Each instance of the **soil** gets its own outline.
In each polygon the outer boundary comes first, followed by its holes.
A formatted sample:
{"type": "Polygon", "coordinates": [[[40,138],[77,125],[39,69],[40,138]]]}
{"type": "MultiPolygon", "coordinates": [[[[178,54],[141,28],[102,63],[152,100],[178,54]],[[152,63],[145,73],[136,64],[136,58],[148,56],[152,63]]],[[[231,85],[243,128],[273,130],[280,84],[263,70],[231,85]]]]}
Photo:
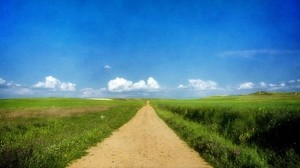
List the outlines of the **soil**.
{"type": "Polygon", "coordinates": [[[171,167],[173,168],[178,167],[182,168],[191,167],[207,168],[211,166],[202,159],[199,154],[187,146],[187,144],[180,139],[157,115],[148,101],[146,105],[137,112],[137,113],[131,120],[116,131],[108,138],[88,150],[88,155],[72,163],[69,167],[72,168],[78,168],[109,167],[126,167],[130,168],[139,167],[171,167]]]}

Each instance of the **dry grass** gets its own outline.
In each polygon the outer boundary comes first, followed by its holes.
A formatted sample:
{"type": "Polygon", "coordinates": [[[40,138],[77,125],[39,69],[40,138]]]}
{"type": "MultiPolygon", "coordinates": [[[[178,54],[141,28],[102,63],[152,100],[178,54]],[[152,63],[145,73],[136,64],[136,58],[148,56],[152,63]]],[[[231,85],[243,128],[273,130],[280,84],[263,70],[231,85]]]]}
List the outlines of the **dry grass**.
{"type": "Polygon", "coordinates": [[[82,107],[72,107],[66,108],[58,107],[52,106],[54,107],[46,108],[28,108],[8,109],[0,109],[0,114],[1,118],[13,118],[26,117],[24,118],[33,117],[49,117],[53,116],[58,117],[64,117],[68,116],[77,115],[81,114],[86,113],[100,112],[108,109],[108,107],[98,106],[88,107],[90,106],[82,107]]]}

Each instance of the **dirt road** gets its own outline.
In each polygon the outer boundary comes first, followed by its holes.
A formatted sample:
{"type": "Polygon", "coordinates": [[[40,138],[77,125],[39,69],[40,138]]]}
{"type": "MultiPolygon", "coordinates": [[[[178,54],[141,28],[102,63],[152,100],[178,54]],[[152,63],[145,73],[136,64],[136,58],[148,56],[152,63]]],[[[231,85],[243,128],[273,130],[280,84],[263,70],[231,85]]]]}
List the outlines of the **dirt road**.
{"type": "Polygon", "coordinates": [[[68,167],[73,168],[77,168],[106,167],[126,167],[130,168],[139,167],[173,167],[171,168],[180,167],[184,168],[191,167],[210,167],[199,155],[185,144],[156,114],[154,110],[148,102],[147,105],[140,109],[135,116],[130,121],[113,133],[114,134],[96,146],[88,150],[88,155],[76,161],[68,167]]]}

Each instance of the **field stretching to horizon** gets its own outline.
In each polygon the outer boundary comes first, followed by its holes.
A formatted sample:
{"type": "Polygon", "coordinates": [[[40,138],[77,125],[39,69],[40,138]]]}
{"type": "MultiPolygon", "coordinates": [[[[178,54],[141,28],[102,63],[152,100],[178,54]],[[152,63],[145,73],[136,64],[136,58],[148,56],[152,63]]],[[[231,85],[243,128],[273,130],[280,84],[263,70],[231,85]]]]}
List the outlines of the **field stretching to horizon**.
{"type": "Polygon", "coordinates": [[[184,100],[153,100],[158,115],[183,139],[214,167],[296,167],[300,167],[300,140],[299,136],[300,124],[300,97],[299,93],[276,93],[258,92],[253,94],[240,96],[218,96],[200,99],[184,100]]]}
{"type": "Polygon", "coordinates": [[[33,99],[0,99],[0,167],[65,167],[71,161],[79,158],[86,153],[86,149],[94,145],[110,135],[115,130],[131,119],[142,105],[146,102],[138,99],[132,100],[121,99],[109,100],[94,100],[71,98],[35,98],[33,99]]]}
{"type": "MultiPolygon", "coordinates": [[[[193,148],[208,162],[214,167],[300,167],[300,150],[298,133],[300,129],[300,95],[296,93],[278,93],[258,92],[250,95],[232,96],[219,96],[197,99],[149,99],[157,114],[162,119],[186,142],[193,148]]],[[[130,120],[142,106],[146,104],[148,99],[90,99],[68,98],[28,98],[26,99],[0,99],[0,167],[65,167],[71,162],[86,154],[86,149],[100,142],[118,128],[130,120]]]]}

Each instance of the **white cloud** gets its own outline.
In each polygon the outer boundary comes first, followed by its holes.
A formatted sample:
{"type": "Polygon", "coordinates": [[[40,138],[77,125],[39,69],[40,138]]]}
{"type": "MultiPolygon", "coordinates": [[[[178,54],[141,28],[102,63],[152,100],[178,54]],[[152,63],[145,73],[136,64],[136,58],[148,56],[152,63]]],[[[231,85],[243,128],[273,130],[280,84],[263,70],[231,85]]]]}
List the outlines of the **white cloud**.
{"type": "Polygon", "coordinates": [[[111,66],[110,65],[106,65],[102,68],[107,69],[111,69],[111,66]]]}
{"type": "Polygon", "coordinates": [[[296,80],[290,80],[286,82],[272,83],[260,82],[256,84],[252,82],[246,82],[239,85],[238,90],[255,89],[257,90],[260,89],[272,91],[278,90],[285,91],[295,91],[299,90],[299,86],[300,86],[298,81],[296,80]]]}
{"type": "Polygon", "coordinates": [[[160,87],[158,83],[153,77],[149,77],[147,81],[147,86],[152,89],[159,89],[160,87]]]}
{"type": "Polygon", "coordinates": [[[58,90],[61,91],[75,91],[76,89],[76,84],[74,84],[70,82],[62,82],[54,77],[52,76],[47,76],[46,78],[45,76],[45,81],[43,82],[39,82],[33,85],[36,88],[41,88],[50,89],[54,91],[58,90]]]}
{"type": "Polygon", "coordinates": [[[139,80],[135,82],[122,78],[118,77],[108,82],[108,87],[99,89],[88,88],[84,88],[76,92],[76,84],[69,82],[63,82],[52,76],[47,76],[44,80],[38,82],[32,86],[27,86],[22,84],[18,84],[12,81],[8,81],[0,77],[0,97],[34,97],[55,96],[62,97],[60,96],[79,97],[114,97],[118,96],[125,97],[193,97],[200,97],[214,95],[245,93],[249,93],[262,90],[267,91],[286,91],[291,92],[300,91],[300,79],[295,78],[285,81],[268,83],[270,82],[263,81],[255,83],[253,82],[247,82],[236,85],[236,83],[223,88],[218,86],[216,82],[211,80],[189,79],[187,84],[182,84],[178,85],[177,89],[173,88],[169,88],[160,89],[159,83],[152,77],[150,77],[146,80],[139,80]],[[73,91],[71,92],[65,92],[67,91],[73,91]]]}
{"type": "Polygon", "coordinates": [[[145,81],[143,80],[141,80],[137,82],[132,85],[132,88],[139,90],[140,89],[146,89],[147,87],[147,85],[145,81]]]}
{"type": "Polygon", "coordinates": [[[75,88],[76,86],[77,85],[69,82],[65,83],[63,81],[60,85],[60,90],[63,91],[74,91],[77,89],[75,88]]]}
{"type": "Polygon", "coordinates": [[[187,85],[180,84],[177,88],[181,89],[190,88],[197,90],[213,90],[217,89],[217,83],[213,81],[210,80],[206,81],[199,79],[190,79],[188,80],[189,84],[187,85]]]}
{"type": "Polygon", "coordinates": [[[35,84],[34,83],[34,87],[35,87],[39,88],[44,87],[45,83],[43,82],[39,82],[35,84]]]}
{"type": "Polygon", "coordinates": [[[273,84],[271,83],[269,84],[269,88],[267,89],[272,90],[276,90],[283,89],[294,88],[295,86],[290,85],[292,86],[285,86],[287,85],[283,82],[282,82],[278,84],[273,84]]]}
{"type": "Polygon", "coordinates": [[[177,88],[181,89],[188,88],[182,84],[179,84],[177,88]]]}
{"type": "Polygon", "coordinates": [[[239,90],[253,89],[254,87],[254,83],[252,82],[247,82],[240,84],[240,85],[238,89],[239,90]]]}
{"type": "Polygon", "coordinates": [[[4,79],[0,78],[0,84],[4,84],[6,81],[4,79]]]}
{"type": "Polygon", "coordinates": [[[60,81],[57,79],[51,76],[49,76],[45,78],[45,80],[44,87],[47,88],[54,88],[60,84],[60,81]]]}
{"type": "Polygon", "coordinates": [[[108,90],[112,92],[118,92],[129,91],[132,85],[132,81],[129,81],[123,78],[120,78],[118,77],[113,80],[110,80],[108,83],[108,90]]]}
{"type": "Polygon", "coordinates": [[[216,89],[217,83],[213,81],[207,80],[209,81],[205,81],[198,79],[190,79],[189,82],[192,87],[198,90],[209,90],[216,89]]]}
{"type": "Polygon", "coordinates": [[[137,91],[141,90],[148,91],[153,91],[159,89],[160,87],[158,83],[153,77],[149,77],[147,81],[147,83],[143,80],[141,80],[135,83],[126,79],[117,77],[117,78],[114,79],[109,81],[108,84],[108,91],[113,92],[120,92],[137,91]]]}
{"type": "Polygon", "coordinates": [[[15,88],[23,86],[22,85],[14,82],[13,81],[9,81],[9,82],[2,78],[0,78],[0,87],[3,88],[15,88]]]}
{"type": "Polygon", "coordinates": [[[35,87],[42,88],[46,88],[53,89],[57,87],[60,83],[61,82],[57,79],[51,76],[47,76],[46,78],[45,76],[45,82],[39,82],[33,86],[35,87]]]}

